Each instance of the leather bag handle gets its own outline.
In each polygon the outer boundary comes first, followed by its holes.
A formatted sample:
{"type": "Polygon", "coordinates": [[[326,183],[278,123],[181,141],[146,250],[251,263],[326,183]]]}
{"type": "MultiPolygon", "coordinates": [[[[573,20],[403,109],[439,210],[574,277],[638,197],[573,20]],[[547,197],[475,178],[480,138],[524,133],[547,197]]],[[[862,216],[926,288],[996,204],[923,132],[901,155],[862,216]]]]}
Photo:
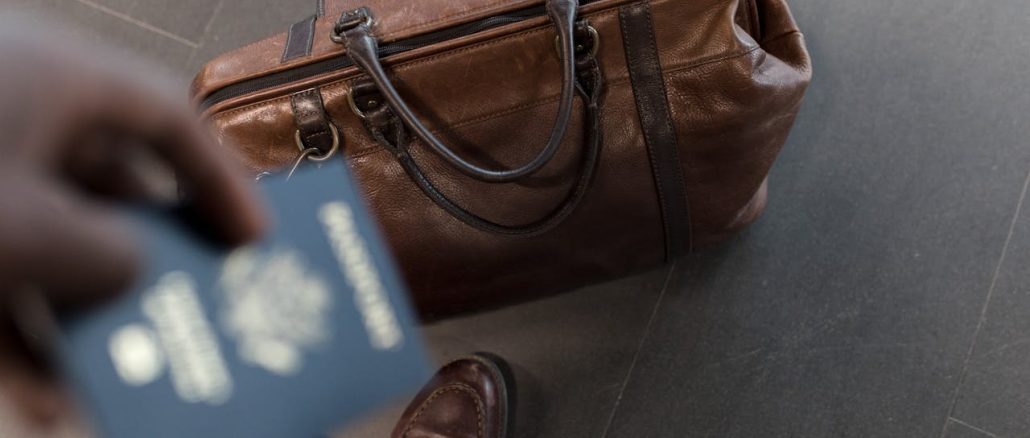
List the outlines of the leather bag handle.
{"type": "MultiPolygon", "coordinates": [[[[575,88],[582,98],[585,117],[584,127],[586,143],[577,180],[563,200],[545,216],[531,223],[518,225],[501,224],[482,217],[462,207],[450,199],[430,181],[408,150],[407,130],[403,121],[397,118],[390,107],[382,104],[381,98],[362,99],[361,109],[369,114],[365,122],[373,138],[394,155],[404,170],[423,193],[441,208],[465,224],[483,231],[510,236],[532,236],[541,234],[555,228],[571,215],[586,194],[592,182],[600,156],[601,145],[600,122],[600,102],[603,79],[598,64],[592,53],[587,53],[577,61],[579,65],[579,78],[575,88]]],[[[372,93],[379,94],[371,80],[366,78],[352,84],[352,92],[372,93]]]]}
{"type": "Polygon", "coordinates": [[[333,40],[344,44],[348,55],[360,69],[370,77],[401,120],[427,145],[448,163],[469,177],[492,183],[508,183],[536,173],[554,157],[561,144],[570,123],[576,91],[576,60],[575,31],[578,0],[547,0],[546,7],[547,13],[557,30],[562,66],[562,84],[558,112],[548,142],[536,157],[526,164],[518,168],[499,170],[483,168],[463,158],[442,142],[419,120],[395,88],[379,60],[378,43],[371,30],[372,18],[369,10],[364,8],[344,13],[333,30],[333,40]]]}

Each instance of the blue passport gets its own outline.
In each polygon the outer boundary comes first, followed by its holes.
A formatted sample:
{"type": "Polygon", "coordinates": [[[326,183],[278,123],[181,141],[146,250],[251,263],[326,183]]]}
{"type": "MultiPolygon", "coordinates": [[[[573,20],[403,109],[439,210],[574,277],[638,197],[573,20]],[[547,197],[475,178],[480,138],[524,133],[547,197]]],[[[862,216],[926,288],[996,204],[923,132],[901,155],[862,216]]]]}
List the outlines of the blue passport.
{"type": "Polygon", "coordinates": [[[145,237],[149,259],[146,271],[132,292],[107,307],[61,320],[60,358],[87,411],[91,413],[101,435],[112,438],[321,437],[367,410],[417,390],[429,378],[429,368],[402,282],[343,162],[301,172],[289,180],[262,181],[276,225],[263,242],[229,252],[213,247],[173,220],[160,215],[139,215],[140,235],[145,237]]]}

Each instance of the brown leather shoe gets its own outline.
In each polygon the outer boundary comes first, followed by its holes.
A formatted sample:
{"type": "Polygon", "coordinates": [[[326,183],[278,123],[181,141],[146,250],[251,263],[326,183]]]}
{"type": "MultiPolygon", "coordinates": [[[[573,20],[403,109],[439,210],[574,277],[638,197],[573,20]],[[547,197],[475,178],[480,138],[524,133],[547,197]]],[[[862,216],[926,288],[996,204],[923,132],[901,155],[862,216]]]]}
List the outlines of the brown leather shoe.
{"type": "Polygon", "coordinates": [[[471,356],[454,361],[442,367],[431,380],[414,399],[403,414],[392,434],[392,438],[508,438],[512,428],[510,422],[513,417],[511,410],[514,406],[514,387],[510,372],[505,362],[498,357],[484,353],[477,353],[471,356]]]}

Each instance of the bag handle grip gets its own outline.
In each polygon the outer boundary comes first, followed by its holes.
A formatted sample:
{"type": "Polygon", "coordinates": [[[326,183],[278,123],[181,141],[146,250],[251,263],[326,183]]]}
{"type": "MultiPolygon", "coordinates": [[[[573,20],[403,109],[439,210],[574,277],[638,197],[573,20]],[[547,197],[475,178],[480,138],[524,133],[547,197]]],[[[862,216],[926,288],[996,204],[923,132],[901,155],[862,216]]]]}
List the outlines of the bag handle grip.
{"type": "Polygon", "coordinates": [[[372,15],[366,7],[344,13],[333,30],[333,40],[344,44],[348,55],[360,69],[370,77],[399,118],[433,151],[455,168],[470,177],[490,183],[508,183],[536,173],[552,160],[561,144],[572,118],[573,103],[576,92],[576,49],[574,37],[578,0],[547,0],[546,7],[547,13],[557,30],[562,72],[562,82],[558,112],[548,142],[535,158],[524,165],[516,168],[500,170],[481,167],[463,158],[442,142],[421,122],[406,103],[392,83],[379,60],[378,42],[371,34],[372,15]]]}

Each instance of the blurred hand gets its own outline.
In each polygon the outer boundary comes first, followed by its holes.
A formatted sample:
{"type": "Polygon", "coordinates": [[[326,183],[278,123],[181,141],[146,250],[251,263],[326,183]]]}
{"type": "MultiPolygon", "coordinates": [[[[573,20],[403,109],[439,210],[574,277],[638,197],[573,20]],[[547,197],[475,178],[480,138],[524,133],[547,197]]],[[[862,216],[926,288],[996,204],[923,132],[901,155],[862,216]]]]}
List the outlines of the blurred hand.
{"type": "Polygon", "coordinates": [[[140,173],[139,158],[147,156],[173,169],[190,200],[190,209],[207,227],[206,234],[222,238],[226,244],[241,244],[259,236],[265,225],[263,213],[245,178],[227,152],[212,140],[185,102],[183,89],[174,94],[162,89],[151,70],[95,50],[74,45],[66,39],[28,38],[25,30],[0,25],[0,139],[0,378],[5,392],[38,421],[54,417],[64,407],[59,389],[18,332],[13,315],[24,316],[31,311],[21,290],[40,291],[48,304],[61,308],[85,307],[111,297],[131,283],[139,267],[137,242],[113,206],[113,202],[140,201],[150,197],[140,173]]]}

